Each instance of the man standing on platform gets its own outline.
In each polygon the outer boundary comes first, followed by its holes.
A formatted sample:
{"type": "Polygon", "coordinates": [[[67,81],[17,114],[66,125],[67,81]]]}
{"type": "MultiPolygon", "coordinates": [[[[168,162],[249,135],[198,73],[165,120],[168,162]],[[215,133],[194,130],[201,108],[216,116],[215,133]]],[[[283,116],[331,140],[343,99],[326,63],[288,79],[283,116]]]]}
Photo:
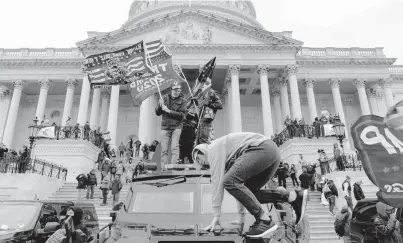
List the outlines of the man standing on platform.
{"type": "MultiPolygon", "coordinates": [[[[218,110],[224,109],[221,100],[214,90],[210,88],[204,95],[202,99],[203,101],[203,105],[201,111],[200,118],[200,122],[198,134],[198,139],[197,144],[205,143],[209,144],[211,143],[210,136],[212,128],[212,123],[218,110]]],[[[206,87],[211,86],[211,79],[208,78],[203,85],[203,89],[206,87]]]]}
{"type": "Polygon", "coordinates": [[[172,156],[171,161],[172,165],[177,162],[179,157],[179,140],[182,130],[182,122],[186,112],[186,101],[181,91],[181,86],[179,83],[175,82],[171,88],[171,92],[158,101],[159,103],[155,110],[157,117],[162,115],[161,136],[161,166],[164,171],[165,165],[169,163],[169,146],[171,149],[172,156]]]}

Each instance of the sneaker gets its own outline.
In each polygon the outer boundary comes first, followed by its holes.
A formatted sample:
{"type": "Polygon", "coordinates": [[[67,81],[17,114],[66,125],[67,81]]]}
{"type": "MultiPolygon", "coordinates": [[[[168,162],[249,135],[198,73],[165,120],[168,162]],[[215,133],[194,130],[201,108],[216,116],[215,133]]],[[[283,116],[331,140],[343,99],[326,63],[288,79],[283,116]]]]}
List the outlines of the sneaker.
{"type": "Polygon", "coordinates": [[[329,213],[333,216],[334,216],[336,215],[332,212],[329,213]]]}
{"type": "Polygon", "coordinates": [[[306,210],[306,207],[308,199],[308,190],[296,190],[297,196],[296,200],[291,203],[291,205],[293,208],[296,215],[296,225],[298,225],[301,221],[306,210]]]}
{"type": "Polygon", "coordinates": [[[272,220],[268,221],[264,220],[258,220],[250,227],[249,232],[246,233],[246,237],[253,238],[270,238],[270,234],[271,234],[276,231],[278,227],[272,220]]]}

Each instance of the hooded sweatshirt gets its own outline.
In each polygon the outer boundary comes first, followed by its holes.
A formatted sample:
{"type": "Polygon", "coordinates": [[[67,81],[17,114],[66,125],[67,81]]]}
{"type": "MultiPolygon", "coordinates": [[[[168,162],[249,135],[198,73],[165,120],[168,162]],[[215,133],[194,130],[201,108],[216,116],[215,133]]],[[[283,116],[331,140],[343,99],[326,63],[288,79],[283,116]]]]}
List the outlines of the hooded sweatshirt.
{"type": "Polygon", "coordinates": [[[397,219],[391,220],[386,212],[386,211],[389,206],[382,202],[378,202],[376,205],[378,216],[374,219],[374,223],[380,242],[385,243],[402,243],[402,237],[399,229],[397,225],[397,219]]]}
{"type": "Polygon", "coordinates": [[[365,199],[365,197],[363,191],[361,187],[358,183],[354,183],[353,188],[354,195],[356,200],[358,201],[359,200],[365,199]]]}
{"type": "MultiPolygon", "coordinates": [[[[223,180],[226,169],[232,159],[239,157],[249,146],[258,146],[262,143],[270,139],[261,134],[246,132],[239,132],[235,133],[231,133],[215,140],[210,144],[199,144],[193,151],[192,157],[194,158],[194,162],[198,151],[199,151],[206,155],[210,166],[212,186],[212,199],[213,213],[215,217],[220,216],[222,203],[224,194],[224,189],[223,180]]],[[[242,210],[239,206],[238,210],[242,210]]]]}
{"type": "Polygon", "coordinates": [[[350,234],[350,223],[352,215],[349,210],[349,207],[347,206],[343,206],[341,212],[340,212],[345,218],[346,216],[345,221],[344,228],[345,232],[344,236],[349,236],[350,234]]]}

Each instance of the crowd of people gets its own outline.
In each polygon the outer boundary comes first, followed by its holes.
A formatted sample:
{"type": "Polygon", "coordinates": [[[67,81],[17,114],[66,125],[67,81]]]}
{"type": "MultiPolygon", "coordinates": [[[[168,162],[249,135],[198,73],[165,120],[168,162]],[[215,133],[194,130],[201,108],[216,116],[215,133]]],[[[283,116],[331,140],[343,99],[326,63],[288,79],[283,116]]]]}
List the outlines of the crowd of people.
{"type": "MultiPolygon", "coordinates": [[[[326,155],[325,151],[320,149],[318,162],[307,162],[301,154],[296,167],[294,164],[290,166],[282,160],[276,172],[279,186],[286,188],[288,179],[291,178],[294,188],[307,189],[311,191],[317,191],[321,193],[321,200],[320,204],[328,208],[330,214],[335,217],[334,226],[336,234],[346,242],[350,242],[350,223],[353,210],[354,212],[353,197],[358,202],[366,198],[362,188],[363,180],[358,180],[353,183],[351,177],[347,175],[344,181],[339,185],[334,181],[325,177],[333,170],[330,169],[329,160],[326,155]],[[345,202],[340,211],[335,212],[336,202],[340,196],[345,202]]],[[[400,230],[400,224],[396,219],[396,210],[382,202],[377,202],[377,210],[378,214],[371,223],[375,226],[379,236],[380,242],[402,242],[402,234],[400,230]]],[[[343,150],[335,143],[333,152],[335,159],[335,163],[334,170],[339,171],[345,171],[346,168],[342,160],[343,150]]]]}
{"type": "Polygon", "coordinates": [[[271,137],[274,142],[280,147],[286,141],[295,137],[318,138],[325,136],[324,124],[337,124],[342,123],[338,114],[332,114],[325,111],[320,118],[317,116],[312,124],[306,124],[304,118],[298,119],[299,118],[292,119],[288,114],[284,122],[285,129],[281,132],[277,132],[271,137]]]}
{"type": "Polygon", "coordinates": [[[12,149],[8,149],[5,144],[1,143],[0,144],[0,173],[6,173],[10,171],[10,170],[17,171],[19,172],[17,173],[24,173],[28,162],[27,160],[29,157],[30,152],[27,146],[23,146],[23,148],[17,152],[16,150],[12,149]]]}

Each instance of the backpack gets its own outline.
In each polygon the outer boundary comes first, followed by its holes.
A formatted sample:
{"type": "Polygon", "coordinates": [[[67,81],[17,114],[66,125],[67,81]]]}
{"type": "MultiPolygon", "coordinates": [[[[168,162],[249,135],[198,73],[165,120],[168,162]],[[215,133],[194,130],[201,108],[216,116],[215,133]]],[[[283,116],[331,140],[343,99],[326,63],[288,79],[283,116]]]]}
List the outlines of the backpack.
{"type": "Polygon", "coordinates": [[[88,177],[88,181],[93,185],[97,184],[96,183],[96,179],[97,181],[96,175],[89,174],[88,177]]]}
{"type": "Polygon", "coordinates": [[[334,223],[334,228],[336,233],[339,237],[343,237],[345,233],[345,227],[344,229],[345,224],[345,220],[346,216],[345,214],[339,213],[338,215],[337,213],[336,219],[334,223]]]}

